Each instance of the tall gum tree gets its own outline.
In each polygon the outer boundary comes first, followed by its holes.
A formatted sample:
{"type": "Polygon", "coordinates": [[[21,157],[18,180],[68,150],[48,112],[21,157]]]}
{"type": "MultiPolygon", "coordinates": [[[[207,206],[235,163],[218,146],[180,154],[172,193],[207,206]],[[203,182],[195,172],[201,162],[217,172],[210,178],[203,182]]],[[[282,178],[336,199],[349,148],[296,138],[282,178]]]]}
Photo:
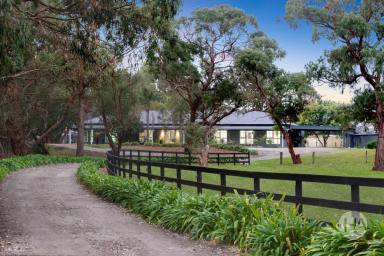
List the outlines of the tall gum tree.
{"type": "Polygon", "coordinates": [[[286,6],[286,19],[293,27],[297,27],[300,21],[304,20],[313,25],[313,38],[315,42],[321,38],[328,40],[334,45],[334,49],[325,52],[323,57],[317,63],[310,63],[307,68],[309,73],[314,79],[328,84],[334,87],[342,87],[349,86],[353,89],[358,88],[358,82],[364,82],[369,84],[375,94],[376,122],[379,135],[373,170],[384,171],[384,83],[384,47],[383,43],[384,35],[384,23],[383,19],[384,7],[384,2],[376,0],[364,0],[358,1],[348,0],[344,1],[326,0],[321,1],[299,0],[288,0],[286,6]]]}
{"type": "MultiPolygon", "coordinates": [[[[182,17],[178,22],[178,30],[163,46],[158,62],[155,66],[155,73],[160,74],[160,80],[165,92],[176,92],[189,108],[188,123],[194,127],[197,123],[201,129],[200,164],[204,166],[208,163],[209,142],[213,127],[221,120],[241,107],[241,95],[239,84],[233,72],[234,58],[236,50],[242,47],[248,41],[250,32],[256,30],[256,21],[254,17],[246,15],[243,11],[227,5],[220,5],[212,8],[203,8],[195,10],[190,17],[182,17]]],[[[193,136],[186,136],[188,145],[192,145],[193,136]]]]}
{"type": "Polygon", "coordinates": [[[286,143],[293,163],[298,164],[302,163],[300,155],[296,154],[294,149],[293,134],[291,127],[292,123],[297,122],[300,114],[308,103],[314,100],[317,96],[315,90],[310,86],[310,82],[306,76],[300,73],[294,74],[289,74],[278,68],[274,63],[278,59],[284,56],[284,52],[280,49],[275,41],[270,39],[262,33],[260,32],[254,34],[247,48],[239,51],[236,57],[236,69],[242,79],[243,86],[246,93],[246,107],[251,110],[266,111],[274,121],[276,126],[281,133],[286,143]]]}
{"type": "Polygon", "coordinates": [[[85,109],[87,104],[86,99],[93,85],[97,83],[96,79],[100,77],[101,72],[108,67],[108,62],[98,59],[99,48],[106,48],[115,55],[110,61],[114,63],[120,61],[126,53],[136,47],[140,43],[144,43],[145,52],[152,55],[157,43],[157,38],[167,32],[169,20],[173,20],[179,6],[179,0],[146,0],[142,1],[130,0],[119,0],[101,1],[85,0],[51,1],[40,0],[34,1],[21,1],[11,0],[6,2],[14,6],[20,16],[26,16],[37,29],[46,31],[55,39],[51,43],[63,50],[63,57],[67,57],[71,67],[72,83],[70,88],[78,102],[78,120],[77,125],[78,131],[76,155],[84,155],[84,129],[85,109]]]}

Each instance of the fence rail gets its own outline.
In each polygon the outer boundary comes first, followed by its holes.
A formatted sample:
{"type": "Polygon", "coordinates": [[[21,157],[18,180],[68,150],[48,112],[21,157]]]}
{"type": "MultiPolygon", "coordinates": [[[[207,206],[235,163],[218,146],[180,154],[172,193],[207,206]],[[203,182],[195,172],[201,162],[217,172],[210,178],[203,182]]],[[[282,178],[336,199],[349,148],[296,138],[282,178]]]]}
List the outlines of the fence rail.
{"type": "MultiPolygon", "coordinates": [[[[180,152],[176,151],[159,151],[137,150],[121,150],[120,155],[124,157],[136,160],[150,161],[153,162],[162,162],[180,164],[186,164],[190,165],[198,163],[198,154],[180,152]]],[[[234,152],[219,152],[217,153],[208,153],[208,159],[209,163],[215,164],[219,165],[224,163],[243,164],[250,164],[250,153],[234,152]]]]}
{"type": "Polygon", "coordinates": [[[307,205],[369,213],[384,214],[384,205],[380,205],[365,203],[360,201],[360,187],[369,187],[384,188],[384,179],[355,177],[334,176],[320,175],[298,174],[259,172],[253,172],[195,166],[161,162],[145,161],[136,159],[122,155],[117,156],[108,151],[107,156],[107,169],[109,174],[113,175],[126,177],[127,173],[131,179],[134,175],[139,179],[144,177],[150,180],[158,180],[176,183],[178,189],[183,185],[195,187],[198,193],[202,193],[202,189],[208,189],[218,191],[223,195],[237,191],[240,194],[256,194],[259,198],[263,198],[269,195],[275,200],[283,200],[287,202],[296,204],[299,212],[303,212],[303,205],[307,205]],[[316,183],[345,185],[350,187],[350,201],[344,201],[325,198],[316,198],[303,196],[303,182],[316,183]],[[295,191],[294,195],[286,195],[270,192],[262,191],[260,184],[261,179],[270,180],[275,180],[292,181],[295,185],[295,191]],[[227,185],[227,177],[239,177],[253,179],[253,189],[248,189],[233,187],[227,185]],[[220,185],[207,183],[202,182],[202,174],[212,174],[220,176],[220,185]],[[196,181],[182,179],[182,172],[192,172],[196,174],[196,181]],[[176,173],[175,177],[169,177],[165,175],[165,169],[172,170],[176,173]],[[151,172],[153,167],[160,167],[160,175],[156,175],[151,172]],[[146,169],[145,173],[142,167],[146,169]]]}

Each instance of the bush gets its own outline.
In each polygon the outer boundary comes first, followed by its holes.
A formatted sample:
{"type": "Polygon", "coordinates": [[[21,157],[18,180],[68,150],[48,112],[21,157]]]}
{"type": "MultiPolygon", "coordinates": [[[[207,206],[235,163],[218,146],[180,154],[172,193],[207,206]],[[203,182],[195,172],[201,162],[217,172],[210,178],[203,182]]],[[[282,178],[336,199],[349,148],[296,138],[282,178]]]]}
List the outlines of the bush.
{"type": "Polygon", "coordinates": [[[273,250],[286,253],[280,255],[297,255],[298,250],[308,242],[311,234],[317,227],[315,223],[309,222],[298,215],[295,208],[287,210],[282,203],[274,201],[269,197],[265,199],[259,199],[255,196],[243,196],[237,195],[229,197],[224,197],[212,195],[192,195],[160,182],[134,179],[124,179],[119,177],[109,176],[99,172],[97,166],[92,162],[84,162],[78,170],[78,176],[81,181],[97,194],[108,200],[119,204],[129,209],[143,217],[149,222],[160,225],[173,231],[190,234],[195,239],[204,239],[220,241],[235,244],[244,250],[262,250],[270,246],[275,246],[269,252],[273,250]],[[272,238],[262,233],[263,228],[267,228],[277,234],[272,238]],[[270,242],[271,239],[276,242],[270,242]]]}
{"type": "Polygon", "coordinates": [[[376,149],[377,147],[377,140],[372,140],[368,142],[366,146],[367,149],[376,149]]]}
{"type": "Polygon", "coordinates": [[[303,255],[309,256],[322,255],[336,256],[341,255],[366,255],[364,256],[384,255],[384,221],[380,222],[376,221],[370,223],[365,231],[357,230],[353,228],[343,229],[333,226],[323,228],[312,236],[311,244],[307,247],[303,255]]]}
{"type": "Polygon", "coordinates": [[[239,145],[225,144],[220,144],[214,143],[209,145],[212,147],[213,147],[217,148],[231,151],[235,151],[243,153],[248,153],[248,152],[252,155],[257,155],[257,151],[255,150],[251,150],[245,147],[239,145]]]}
{"type": "Polygon", "coordinates": [[[92,160],[100,165],[104,162],[102,159],[94,157],[84,157],[62,156],[58,156],[40,155],[36,154],[34,155],[20,156],[1,159],[0,162],[0,181],[7,176],[8,173],[21,169],[33,167],[37,166],[50,164],[67,163],[79,163],[83,162],[87,160],[92,160]]]}

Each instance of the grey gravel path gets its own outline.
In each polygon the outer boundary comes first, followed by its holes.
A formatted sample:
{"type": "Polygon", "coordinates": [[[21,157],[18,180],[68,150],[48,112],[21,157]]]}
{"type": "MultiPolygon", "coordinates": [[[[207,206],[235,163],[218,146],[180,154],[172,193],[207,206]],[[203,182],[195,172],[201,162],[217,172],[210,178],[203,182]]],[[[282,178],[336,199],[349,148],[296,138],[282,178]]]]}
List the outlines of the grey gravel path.
{"type": "Polygon", "coordinates": [[[32,168],[15,172],[6,178],[4,182],[0,184],[0,255],[41,255],[70,256],[93,255],[146,256],[223,255],[237,255],[233,248],[215,246],[205,242],[193,241],[184,236],[172,233],[146,223],[141,219],[129,213],[124,209],[100,199],[87,190],[77,182],[75,172],[78,165],[73,164],[55,165],[32,168]]]}

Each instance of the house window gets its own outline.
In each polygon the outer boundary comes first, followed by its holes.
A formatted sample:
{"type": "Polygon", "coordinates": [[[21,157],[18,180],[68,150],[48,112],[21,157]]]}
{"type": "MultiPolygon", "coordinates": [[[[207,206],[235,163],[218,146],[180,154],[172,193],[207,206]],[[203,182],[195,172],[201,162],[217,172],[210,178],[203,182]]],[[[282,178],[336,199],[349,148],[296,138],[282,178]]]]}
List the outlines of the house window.
{"type": "Polygon", "coordinates": [[[244,131],[240,131],[240,144],[251,145],[254,143],[254,132],[252,131],[246,131],[242,130],[244,131]]]}
{"type": "Polygon", "coordinates": [[[215,139],[217,143],[223,144],[227,144],[227,130],[217,130],[215,133],[215,139]]]}
{"type": "Polygon", "coordinates": [[[266,138],[266,144],[280,144],[281,142],[281,136],[280,131],[267,131],[266,138]]]}

